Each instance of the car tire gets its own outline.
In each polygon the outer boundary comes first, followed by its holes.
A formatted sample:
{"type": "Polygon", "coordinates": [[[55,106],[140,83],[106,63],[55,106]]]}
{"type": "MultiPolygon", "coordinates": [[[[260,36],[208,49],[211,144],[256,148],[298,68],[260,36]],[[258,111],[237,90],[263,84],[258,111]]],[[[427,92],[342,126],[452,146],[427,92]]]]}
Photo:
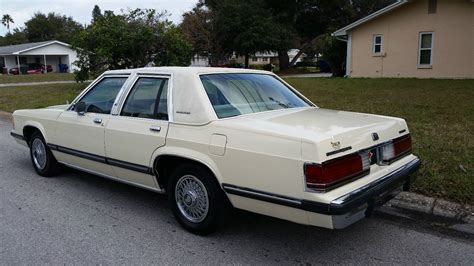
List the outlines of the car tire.
{"type": "Polygon", "coordinates": [[[214,176],[204,167],[193,164],[179,165],[176,170],[171,174],[168,186],[168,198],[173,214],[182,227],[195,234],[202,235],[206,235],[214,232],[223,221],[229,208],[228,200],[223,192],[214,176]]]}
{"type": "Polygon", "coordinates": [[[59,167],[58,163],[48,146],[47,146],[43,136],[39,131],[35,131],[32,135],[29,141],[30,151],[30,155],[33,166],[36,172],[41,176],[46,177],[50,177],[56,174],[59,167]]]}

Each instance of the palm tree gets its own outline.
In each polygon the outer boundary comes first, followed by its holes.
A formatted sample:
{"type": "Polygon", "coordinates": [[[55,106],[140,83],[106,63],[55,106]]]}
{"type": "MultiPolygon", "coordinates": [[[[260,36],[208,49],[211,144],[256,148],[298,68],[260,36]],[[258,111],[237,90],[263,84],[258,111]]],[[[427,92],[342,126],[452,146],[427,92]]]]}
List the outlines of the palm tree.
{"type": "Polygon", "coordinates": [[[7,27],[9,34],[10,32],[10,24],[13,24],[14,22],[14,21],[10,15],[8,14],[4,14],[1,21],[3,25],[7,27]]]}

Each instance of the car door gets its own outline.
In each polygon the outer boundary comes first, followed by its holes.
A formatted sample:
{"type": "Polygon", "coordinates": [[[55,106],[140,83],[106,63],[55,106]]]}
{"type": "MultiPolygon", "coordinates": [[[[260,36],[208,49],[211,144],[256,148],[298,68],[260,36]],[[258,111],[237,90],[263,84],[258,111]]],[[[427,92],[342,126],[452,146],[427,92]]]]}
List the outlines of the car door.
{"type": "Polygon", "coordinates": [[[128,77],[126,76],[105,76],[97,82],[75,103],[84,102],[86,106],[86,111],[82,113],[76,112],[73,107],[63,113],[58,117],[55,138],[55,142],[52,146],[58,161],[92,172],[109,176],[113,176],[113,171],[107,163],[105,155],[105,138],[104,134],[105,126],[110,118],[112,108],[120,91],[128,77]]]}
{"type": "Polygon", "coordinates": [[[158,189],[158,185],[152,171],[150,162],[152,155],[156,149],[165,145],[168,126],[168,102],[169,76],[142,76],[138,75],[117,114],[111,117],[108,122],[105,131],[105,144],[106,154],[116,176],[126,181],[141,185],[149,188],[158,189]]]}

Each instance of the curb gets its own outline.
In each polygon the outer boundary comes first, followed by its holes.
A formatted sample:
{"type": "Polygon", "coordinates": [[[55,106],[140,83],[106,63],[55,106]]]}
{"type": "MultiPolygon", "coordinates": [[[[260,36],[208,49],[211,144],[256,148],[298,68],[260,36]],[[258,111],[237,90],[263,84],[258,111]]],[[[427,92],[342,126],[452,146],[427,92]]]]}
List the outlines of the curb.
{"type": "Polygon", "coordinates": [[[402,192],[386,204],[392,207],[430,215],[474,224],[474,206],[465,204],[460,204],[444,200],[409,192],[402,192]]]}
{"type": "Polygon", "coordinates": [[[458,232],[464,236],[469,235],[474,236],[474,206],[466,204],[460,204],[440,199],[433,198],[410,192],[402,192],[386,204],[378,209],[380,213],[405,219],[413,220],[426,219],[430,220],[433,223],[444,224],[444,228],[458,232]]]}

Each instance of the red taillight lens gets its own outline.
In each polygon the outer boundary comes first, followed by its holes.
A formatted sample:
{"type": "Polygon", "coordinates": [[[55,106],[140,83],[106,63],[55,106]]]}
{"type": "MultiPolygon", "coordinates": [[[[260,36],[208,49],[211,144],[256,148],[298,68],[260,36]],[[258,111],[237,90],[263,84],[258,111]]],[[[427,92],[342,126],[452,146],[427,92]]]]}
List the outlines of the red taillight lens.
{"type": "Polygon", "coordinates": [[[363,156],[368,156],[365,154],[355,153],[320,164],[306,164],[305,167],[306,184],[309,189],[326,190],[337,185],[342,183],[347,180],[360,176],[369,171],[370,164],[363,163],[363,156]]]}
{"type": "Polygon", "coordinates": [[[382,161],[388,163],[390,163],[404,155],[410,152],[412,147],[412,144],[410,135],[406,135],[395,139],[390,143],[382,147],[381,146],[381,151],[382,161]]]}

